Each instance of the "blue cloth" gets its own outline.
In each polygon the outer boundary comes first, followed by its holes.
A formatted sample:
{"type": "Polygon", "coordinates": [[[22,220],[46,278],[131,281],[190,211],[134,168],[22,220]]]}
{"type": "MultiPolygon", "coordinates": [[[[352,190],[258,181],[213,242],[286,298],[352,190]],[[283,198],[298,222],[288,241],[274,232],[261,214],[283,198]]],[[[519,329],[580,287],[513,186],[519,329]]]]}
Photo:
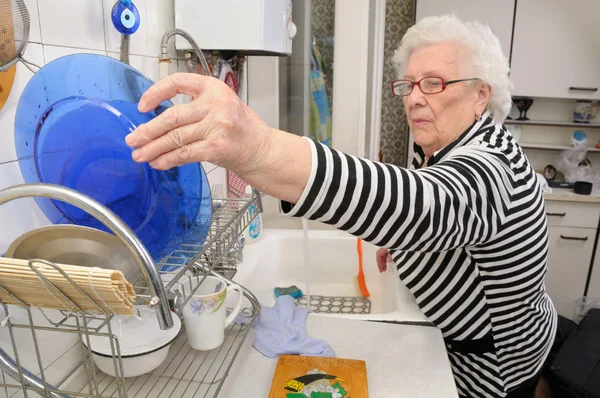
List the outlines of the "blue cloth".
{"type": "Polygon", "coordinates": [[[256,328],[256,335],[253,346],[264,355],[270,358],[275,358],[281,355],[289,354],[330,357],[334,357],[335,353],[327,342],[309,337],[306,330],[307,309],[296,306],[293,298],[287,294],[277,297],[276,304],[272,307],[263,307],[256,328]]]}

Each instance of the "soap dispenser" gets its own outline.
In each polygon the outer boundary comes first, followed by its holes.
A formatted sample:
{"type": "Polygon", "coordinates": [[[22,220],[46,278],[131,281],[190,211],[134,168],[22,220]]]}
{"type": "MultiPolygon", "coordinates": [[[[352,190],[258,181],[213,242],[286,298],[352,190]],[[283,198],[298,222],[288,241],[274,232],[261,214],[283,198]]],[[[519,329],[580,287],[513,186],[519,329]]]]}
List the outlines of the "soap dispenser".
{"type": "MultiPolygon", "coordinates": [[[[256,216],[250,223],[250,225],[244,230],[245,242],[246,245],[251,244],[259,240],[262,236],[262,232],[263,225],[262,214],[258,213],[258,210],[254,204],[251,204],[247,210],[249,218],[256,216]]],[[[253,192],[252,187],[249,185],[247,185],[245,190],[246,196],[252,197],[253,192]]]]}

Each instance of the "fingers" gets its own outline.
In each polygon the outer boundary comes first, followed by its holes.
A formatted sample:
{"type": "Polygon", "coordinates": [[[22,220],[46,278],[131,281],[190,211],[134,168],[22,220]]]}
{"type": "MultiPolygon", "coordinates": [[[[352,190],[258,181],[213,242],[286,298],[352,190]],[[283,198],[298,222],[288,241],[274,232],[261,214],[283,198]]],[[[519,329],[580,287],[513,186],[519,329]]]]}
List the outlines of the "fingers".
{"type": "Polygon", "coordinates": [[[206,155],[208,154],[207,148],[208,144],[204,141],[198,141],[191,143],[163,154],[150,162],[151,167],[158,170],[166,170],[189,163],[207,161],[206,155]]]}
{"type": "Polygon", "coordinates": [[[169,100],[179,94],[186,94],[195,97],[202,92],[208,80],[213,78],[196,74],[176,73],[165,78],[157,82],[148,89],[142,96],[138,105],[139,112],[148,112],[156,108],[162,101],[169,100]]]}
{"type": "Polygon", "coordinates": [[[132,154],[132,158],[137,162],[151,162],[153,161],[162,155],[181,148],[194,142],[202,140],[203,136],[201,123],[192,123],[172,130],[160,137],[139,148],[135,149],[132,154]]]}
{"type": "Polygon", "coordinates": [[[146,123],[141,125],[124,139],[128,146],[135,148],[139,148],[173,130],[183,126],[203,120],[208,111],[200,106],[196,103],[190,103],[182,105],[176,105],[171,107],[158,116],[146,123]]]}
{"type": "Polygon", "coordinates": [[[379,249],[376,253],[376,259],[378,268],[380,273],[387,271],[387,261],[386,261],[389,254],[388,250],[381,248],[383,249],[379,249]]]}

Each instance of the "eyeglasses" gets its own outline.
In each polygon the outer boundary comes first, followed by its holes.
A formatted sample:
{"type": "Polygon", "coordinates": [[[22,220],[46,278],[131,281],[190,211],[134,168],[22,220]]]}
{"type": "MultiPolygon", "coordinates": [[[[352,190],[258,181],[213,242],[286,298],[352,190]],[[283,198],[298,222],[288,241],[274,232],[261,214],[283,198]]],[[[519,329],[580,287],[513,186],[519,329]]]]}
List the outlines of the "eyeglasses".
{"type": "Polygon", "coordinates": [[[427,94],[436,94],[442,92],[449,85],[461,82],[476,80],[481,80],[478,78],[472,78],[453,80],[449,80],[447,81],[442,78],[436,77],[426,77],[416,82],[404,79],[398,80],[392,82],[392,92],[394,96],[406,96],[410,94],[415,86],[419,86],[422,93],[427,94]]]}

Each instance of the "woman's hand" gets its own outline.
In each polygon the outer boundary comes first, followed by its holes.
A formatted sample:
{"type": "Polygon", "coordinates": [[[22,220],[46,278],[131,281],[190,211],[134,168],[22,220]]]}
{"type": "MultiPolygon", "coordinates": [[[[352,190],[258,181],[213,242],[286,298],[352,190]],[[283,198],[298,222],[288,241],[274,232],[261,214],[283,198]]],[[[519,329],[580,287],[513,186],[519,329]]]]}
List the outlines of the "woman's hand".
{"type": "Polygon", "coordinates": [[[387,270],[387,264],[393,262],[391,255],[388,250],[389,249],[381,248],[377,250],[376,255],[376,259],[378,268],[380,273],[386,272],[387,270]]]}
{"type": "Polygon", "coordinates": [[[135,149],[131,157],[138,162],[149,162],[153,168],[164,170],[189,163],[207,161],[231,170],[254,187],[275,197],[295,203],[302,193],[310,175],[311,163],[310,143],[300,137],[272,129],[263,121],[226,85],[218,79],[194,74],[174,74],[156,83],[141,98],[138,107],[141,112],[148,112],[158,107],[160,103],[179,94],[185,94],[193,97],[190,103],[173,106],[149,122],[140,126],[126,138],[126,144],[135,149]]]}
{"type": "Polygon", "coordinates": [[[156,108],[162,101],[173,98],[176,94],[186,94],[192,97],[191,103],[173,106],[151,121],[139,127],[126,138],[126,144],[137,149],[133,153],[133,159],[139,162],[149,162],[153,168],[163,170],[193,162],[207,161],[242,173],[254,171],[269,150],[272,135],[269,127],[246,106],[242,102],[234,92],[220,80],[195,74],[174,74],[158,82],[143,95],[138,106],[140,112],[147,112],[156,108]]]}

